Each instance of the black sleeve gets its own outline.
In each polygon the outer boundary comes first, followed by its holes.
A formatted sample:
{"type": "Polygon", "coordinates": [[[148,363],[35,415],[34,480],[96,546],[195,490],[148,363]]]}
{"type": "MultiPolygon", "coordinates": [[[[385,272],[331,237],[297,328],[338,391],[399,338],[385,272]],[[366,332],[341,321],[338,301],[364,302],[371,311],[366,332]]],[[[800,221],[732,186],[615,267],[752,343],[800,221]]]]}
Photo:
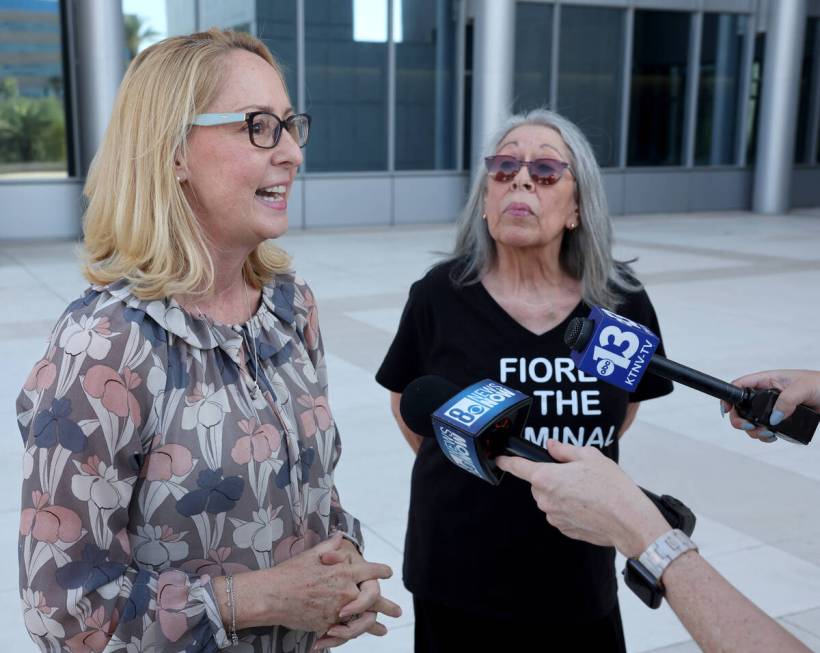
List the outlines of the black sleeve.
{"type": "Polygon", "coordinates": [[[376,382],[391,391],[401,393],[412,380],[426,373],[425,356],[420,343],[430,343],[429,314],[423,280],[416,282],[411,286],[407,302],[404,308],[396,335],[376,375],[376,382]]]}
{"type": "MultiPolygon", "coordinates": [[[[619,311],[626,317],[647,327],[661,339],[656,353],[665,357],[665,351],[659,323],[653,306],[645,290],[643,289],[635,293],[631,293],[627,298],[623,306],[619,311]]],[[[632,403],[663,396],[672,392],[673,388],[672,382],[654,374],[650,371],[647,371],[635,391],[629,398],[632,403]]]]}

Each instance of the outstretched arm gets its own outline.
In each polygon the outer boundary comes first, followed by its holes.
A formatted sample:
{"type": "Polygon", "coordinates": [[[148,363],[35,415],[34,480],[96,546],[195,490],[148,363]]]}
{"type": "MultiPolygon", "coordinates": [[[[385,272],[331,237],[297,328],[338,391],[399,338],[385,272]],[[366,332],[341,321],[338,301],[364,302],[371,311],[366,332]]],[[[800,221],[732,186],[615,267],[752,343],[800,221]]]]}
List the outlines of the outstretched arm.
{"type": "MultiPolygon", "coordinates": [[[[548,444],[549,453],[562,464],[536,463],[519,458],[501,457],[497,459],[499,467],[532,484],[533,495],[540,509],[545,512],[547,521],[568,536],[595,544],[616,547],[625,557],[638,557],[656,538],[671,529],[658,510],[616,463],[592,447],[577,447],[550,440],[548,444]]],[[[667,567],[661,579],[667,601],[695,640],[705,651],[788,652],[808,652],[807,648],[736,589],[694,550],[680,556],[667,567]]]]}

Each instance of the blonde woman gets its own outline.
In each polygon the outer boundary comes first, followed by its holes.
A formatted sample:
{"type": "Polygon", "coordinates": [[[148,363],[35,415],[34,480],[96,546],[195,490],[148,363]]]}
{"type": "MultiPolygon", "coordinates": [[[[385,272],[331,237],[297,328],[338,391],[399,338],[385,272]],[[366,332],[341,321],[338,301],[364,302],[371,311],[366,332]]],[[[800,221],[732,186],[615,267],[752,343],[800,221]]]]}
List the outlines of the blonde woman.
{"type": "Polygon", "coordinates": [[[400,615],[399,607],[381,596],[377,579],[390,577],[390,568],[363,560],[360,523],[341,507],[332,476],[342,448],[327,401],[326,370],[315,301],[308,286],[291,272],[287,254],[266,242],[286,232],[288,198],[309,132],[310,117],[294,113],[277,63],[262,42],[242,33],[214,31],[160,41],[137,56],[124,78],[108,130],[88,178],[85,224],[86,275],[92,285],[57,321],[44,358],[37,362],[18,399],[18,419],[25,445],[20,542],[20,586],[27,629],[41,650],[242,651],[304,651],[338,645],[363,633],[385,634],[376,614],[400,615]]]}

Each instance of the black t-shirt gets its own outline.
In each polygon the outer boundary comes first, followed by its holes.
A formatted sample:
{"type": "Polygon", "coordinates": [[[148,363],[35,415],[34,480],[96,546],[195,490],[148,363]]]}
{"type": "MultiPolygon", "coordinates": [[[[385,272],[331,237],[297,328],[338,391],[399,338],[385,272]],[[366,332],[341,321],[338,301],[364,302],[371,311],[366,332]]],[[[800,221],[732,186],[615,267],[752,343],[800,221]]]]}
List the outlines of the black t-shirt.
{"type": "MultiPolygon", "coordinates": [[[[540,618],[544,623],[581,622],[599,618],[614,609],[617,588],[614,573],[614,549],[571,540],[549,525],[532,497],[529,484],[508,475],[495,487],[454,466],[441,452],[435,439],[425,439],[414,463],[403,574],[406,587],[415,595],[465,610],[506,618],[540,618]]],[[[524,436],[530,441],[545,447],[547,437],[575,444],[597,446],[609,457],[618,460],[618,435],[629,402],[653,398],[671,393],[672,383],[647,373],[632,395],[577,371],[562,338],[569,319],[588,315],[590,308],[581,301],[564,322],[542,335],[535,335],[517,322],[496,303],[480,283],[456,289],[448,277],[454,263],[445,263],[434,268],[412,286],[397,333],[375,379],[389,390],[401,393],[410,381],[425,374],[437,374],[463,387],[489,377],[534,397],[524,436]]],[[[645,291],[627,294],[616,312],[646,326],[660,336],[656,315],[645,291]]]]}

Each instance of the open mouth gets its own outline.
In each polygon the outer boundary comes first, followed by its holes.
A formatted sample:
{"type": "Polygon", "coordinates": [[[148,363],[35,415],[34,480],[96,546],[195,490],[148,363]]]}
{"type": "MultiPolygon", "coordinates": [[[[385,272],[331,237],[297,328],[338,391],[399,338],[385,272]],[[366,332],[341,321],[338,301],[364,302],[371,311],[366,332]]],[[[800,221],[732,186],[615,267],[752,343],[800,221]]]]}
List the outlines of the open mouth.
{"type": "Polygon", "coordinates": [[[256,191],[256,195],[264,200],[277,203],[285,200],[286,186],[282,184],[269,187],[261,188],[256,191]]]}

